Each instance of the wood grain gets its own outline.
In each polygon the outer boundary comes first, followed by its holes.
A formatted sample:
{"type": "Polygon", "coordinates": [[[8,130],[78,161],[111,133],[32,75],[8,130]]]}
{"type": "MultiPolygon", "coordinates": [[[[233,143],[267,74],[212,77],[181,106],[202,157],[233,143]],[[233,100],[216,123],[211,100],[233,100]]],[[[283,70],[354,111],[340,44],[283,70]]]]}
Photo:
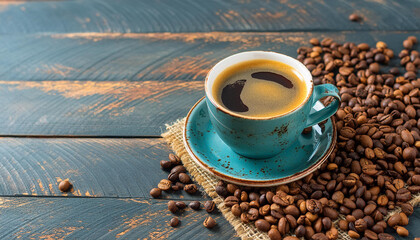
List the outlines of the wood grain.
{"type": "MultiPolygon", "coordinates": [[[[167,177],[168,173],[160,168],[159,160],[168,159],[169,149],[163,139],[89,139],[71,138],[67,139],[23,138],[0,138],[0,196],[58,196],[81,197],[139,197],[147,199],[151,198],[149,194],[150,189],[157,186],[160,180],[167,177]],[[67,178],[74,186],[70,193],[63,193],[58,190],[58,183],[67,178]]],[[[182,191],[163,193],[161,199],[206,199],[199,193],[191,195],[182,191]]]]}
{"type": "Polygon", "coordinates": [[[396,52],[402,49],[402,41],[409,35],[420,35],[420,31],[415,32],[375,32],[299,33],[224,33],[219,32],[203,33],[147,33],[143,34],[97,33],[41,34],[28,35],[4,36],[0,37],[0,80],[33,80],[37,81],[50,80],[118,81],[123,80],[133,81],[142,80],[203,80],[207,72],[215,63],[228,56],[241,51],[262,50],[269,50],[283,53],[295,57],[298,46],[307,45],[310,38],[315,37],[319,38],[330,37],[340,42],[351,41],[358,43],[365,42],[372,44],[380,40],[385,41],[396,52]]]}
{"type": "MultiPolygon", "coordinates": [[[[298,47],[306,44],[311,37],[323,38],[330,37],[340,41],[366,42],[373,45],[376,41],[383,40],[397,53],[402,49],[402,40],[414,33],[400,32],[369,32],[361,33],[349,32],[345,33],[229,33],[171,34],[77,34],[6,36],[0,38],[0,51],[2,55],[0,67],[0,108],[0,135],[7,136],[24,135],[67,136],[159,136],[162,132],[165,124],[185,116],[193,104],[204,95],[203,82],[206,73],[216,62],[229,55],[246,50],[271,50],[295,56],[298,47]],[[73,81],[81,78],[84,81],[73,81]]],[[[393,59],[390,65],[399,66],[397,59],[393,59]]]]}
{"type": "Polygon", "coordinates": [[[169,227],[169,220],[175,216],[167,210],[167,201],[146,200],[142,199],[72,198],[21,198],[0,197],[0,239],[114,239],[206,239],[236,239],[234,230],[231,226],[223,217],[221,213],[211,213],[218,226],[210,230],[201,225],[208,214],[205,210],[195,211],[190,209],[178,214],[181,224],[176,228],[169,227]]]}
{"type": "Polygon", "coordinates": [[[360,0],[350,1],[345,0],[316,2],[301,0],[268,0],[264,1],[246,0],[225,1],[221,0],[210,1],[202,0],[166,0],[156,1],[122,0],[118,1],[110,0],[84,0],[80,1],[50,1],[36,2],[28,1],[17,2],[13,1],[0,4],[0,33],[4,34],[54,32],[62,33],[70,32],[181,32],[236,31],[323,31],[352,30],[417,30],[420,23],[420,2],[415,0],[398,1],[386,0],[364,1],[360,0]],[[348,21],[348,14],[357,13],[363,17],[363,21],[359,23],[348,21]]]}

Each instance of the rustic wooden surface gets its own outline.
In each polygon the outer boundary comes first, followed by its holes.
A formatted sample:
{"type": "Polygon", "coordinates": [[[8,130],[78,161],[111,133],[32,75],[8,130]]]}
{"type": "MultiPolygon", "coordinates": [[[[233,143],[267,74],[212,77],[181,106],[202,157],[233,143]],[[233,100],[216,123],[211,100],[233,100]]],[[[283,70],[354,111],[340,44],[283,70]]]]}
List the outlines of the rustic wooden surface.
{"type": "MultiPolygon", "coordinates": [[[[331,37],[339,41],[365,42],[371,44],[383,39],[396,53],[402,49],[401,41],[411,34],[420,37],[420,2],[415,0],[397,1],[386,0],[346,1],[263,0],[208,1],[180,0],[90,0],[24,1],[0,0],[0,215],[0,239],[216,239],[235,239],[235,231],[219,213],[213,214],[219,226],[211,231],[201,226],[207,212],[188,210],[180,215],[181,226],[175,230],[167,225],[172,215],[165,209],[168,199],[188,201],[209,199],[205,194],[165,193],[160,200],[151,199],[147,192],[168,174],[159,167],[159,160],[166,159],[170,149],[159,136],[164,130],[164,125],[186,115],[191,106],[204,95],[203,80],[208,70],[219,60],[237,52],[251,50],[272,50],[296,57],[296,47],[306,44],[311,37],[331,37]],[[74,185],[73,192],[66,194],[60,193],[57,183],[62,179],[69,179],[74,185]],[[348,21],[349,13],[358,13],[364,20],[358,23],[348,21]]],[[[418,207],[408,226],[411,238],[420,236],[420,210],[418,207]]]]}

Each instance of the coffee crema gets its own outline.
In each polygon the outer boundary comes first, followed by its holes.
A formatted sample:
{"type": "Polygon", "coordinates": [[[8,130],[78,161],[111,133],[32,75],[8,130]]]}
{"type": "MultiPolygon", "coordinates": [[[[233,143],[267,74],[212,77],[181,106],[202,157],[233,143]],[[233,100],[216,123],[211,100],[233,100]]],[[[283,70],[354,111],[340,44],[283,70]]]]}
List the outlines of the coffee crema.
{"type": "Polygon", "coordinates": [[[243,62],[230,66],[219,74],[216,78],[212,87],[212,93],[213,97],[218,103],[234,113],[250,117],[274,117],[291,111],[298,107],[305,99],[307,95],[307,87],[302,75],[294,68],[284,63],[272,60],[260,59],[243,62]]]}

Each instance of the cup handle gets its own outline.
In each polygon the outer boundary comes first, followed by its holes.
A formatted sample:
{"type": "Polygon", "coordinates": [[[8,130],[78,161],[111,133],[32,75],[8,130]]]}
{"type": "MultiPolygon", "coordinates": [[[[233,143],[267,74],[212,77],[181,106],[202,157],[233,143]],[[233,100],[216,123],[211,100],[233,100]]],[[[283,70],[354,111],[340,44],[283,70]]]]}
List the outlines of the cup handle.
{"type": "Polygon", "coordinates": [[[314,87],[313,97],[312,104],[312,109],[318,100],[322,98],[327,96],[331,96],[335,98],[329,105],[324,108],[320,110],[310,114],[307,120],[305,128],[311,126],[312,126],[324,120],[329,118],[333,115],[335,114],[339,107],[341,100],[338,89],[333,85],[331,84],[321,84],[323,85],[318,85],[314,87]]]}

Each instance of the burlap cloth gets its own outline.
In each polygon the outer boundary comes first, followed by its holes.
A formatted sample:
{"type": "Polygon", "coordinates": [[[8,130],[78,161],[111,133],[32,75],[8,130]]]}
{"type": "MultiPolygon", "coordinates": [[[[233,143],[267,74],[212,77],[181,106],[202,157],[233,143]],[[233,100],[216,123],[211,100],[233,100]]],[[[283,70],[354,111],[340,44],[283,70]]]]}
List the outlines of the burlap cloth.
{"type": "MultiPolygon", "coordinates": [[[[262,239],[269,239],[268,234],[260,231],[252,224],[246,224],[241,221],[239,217],[236,217],[231,213],[230,208],[226,207],[222,198],[216,193],[215,188],[219,180],[219,179],[205,171],[196,163],[192,159],[189,155],[184,146],[183,139],[183,133],[185,122],[185,118],[177,120],[174,124],[166,125],[166,132],[161,134],[173,150],[175,154],[179,156],[182,162],[192,177],[214,201],[220,211],[227,220],[234,228],[240,238],[245,240],[262,239]]],[[[351,239],[346,232],[340,230],[337,225],[338,219],[335,223],[339,233],[339,239],[351,239]]],[[[414,206],[420,202],[420,194],[415,196],[414,196],[410,203],[414,206]]],[[[386,220],[392,214],[401,210],[397,208],[385,217],[386,220]]],[[[344,219],[345,215],[340,215],[339,219],[344,219]]]]}

